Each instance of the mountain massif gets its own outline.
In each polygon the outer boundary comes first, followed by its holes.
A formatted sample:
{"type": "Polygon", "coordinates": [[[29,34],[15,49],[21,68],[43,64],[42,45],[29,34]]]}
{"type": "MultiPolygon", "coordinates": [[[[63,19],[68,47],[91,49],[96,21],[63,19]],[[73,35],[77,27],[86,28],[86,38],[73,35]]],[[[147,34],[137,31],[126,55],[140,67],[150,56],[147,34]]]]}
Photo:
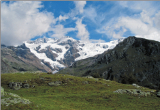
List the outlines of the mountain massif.
{"type": "Polygon", "coordinates": [[[118,40],[113,41],[106,43],[97,43],[87,42],[76,40],[70,37],[60,38],[62,39],[55,39],[49,38],[43,37],[45,38],[39,38],[34,41],[27,41],[22,44],[23,45],[17,46],[9,46],[1,45],[1,73],[6,73],[22,71],[35,71],[52,72],[54,73],[71,65],[76,61],[90,57],[93,57],[94,55],[101,54],[106,50],[114,48],[119,42],[123,41],[123,38],[118,40]]]}
{"type": "Polygon", "coordinates": [[[142,86],[143,86],[156,89],[160,89],[160,80],[159,82],[160,76],[160,42],[145,39],[141,38],[137,38],[133,36],[130,36],[118,44],[117,44],[115,48],[107,50],[102,54],[97,55],[83,60],[80,60],[74,63],[70,67],[60,71],[59,73],[63,73],[70,74],[78,76],[86,76],[90,75],[94,77],[104,78],[105,79],[114,80],[121,83],[127,83],[131,84],[136,83],[142,86]]]}
{"type": "Polygon", "coordinates": [[[156,89],[160,88],[160,42],[155,41],[141,38],[137,38],[131,35],[129,38],[112,41],[107,43],[98,43],[84,42],[76,40],[72,38],[68,37],[62,39],[40,38],[34,41],[27,41],[22,44],[24,45],[16,46],[18,47],[1,45],[1,73],[8,73],[22,71],[36,71],[51,72],[55,73],[59,71],[59,73],[75,75],[76,76],[86,76],[90,75],[94,77],[104,78],[105,79],[114,80],[121,83],[128,83],[130,84],[135,83],[147,87],[152,88],[156,88],[156,89]]]}

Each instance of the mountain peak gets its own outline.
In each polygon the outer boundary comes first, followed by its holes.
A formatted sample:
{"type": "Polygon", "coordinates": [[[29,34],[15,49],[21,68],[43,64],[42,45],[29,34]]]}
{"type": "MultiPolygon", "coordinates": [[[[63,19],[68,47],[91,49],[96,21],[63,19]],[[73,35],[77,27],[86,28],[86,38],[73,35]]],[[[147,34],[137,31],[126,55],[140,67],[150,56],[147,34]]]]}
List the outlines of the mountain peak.
{"type": "Polygon", "coordinates": [[[54,70],[58,70],[57,71],[62,68],[70,66],[72,63],[78,60],[84,59],[86,58],[95,56],[95,55],[103,53],[103,52],[113,48],[120,42],[124,40],[123,39],[115,40],[110,42],[102,43],[83,42],[83,41],[76,40],[69,36],[64,37],[59,39],[46,38],[46,37],[36,39],[35,41],[26,42],[26,47],[28,47],[32,53],[36,56],[41,60],[42,64],[47,65],[54,71],[54,70]]]}
{"type": "Polygon", "coordinates": [[[155,41],[142,38],[137,38],[133,36],[130,36],[119,43],[116,47],[94,57],[89,58],[75,62],[69,69],[69,73],[67,69],[67,68],[63,70],[67,73],[85,76],[89,75],[94,76],[96,71],[96,76],[107,79],[112,80],[114,80],[123,83],[128,83],[132,84],[135,83],[144,86],[152,88],[160,89],[160,83],[159,81],[160,77],[159,72],[160,74],[160,42],[155,41]],[[83,70],[84,71],[79,71],[79,70],[83,70]],[[74,70],[72,73],[72,69],[74,70]]]}

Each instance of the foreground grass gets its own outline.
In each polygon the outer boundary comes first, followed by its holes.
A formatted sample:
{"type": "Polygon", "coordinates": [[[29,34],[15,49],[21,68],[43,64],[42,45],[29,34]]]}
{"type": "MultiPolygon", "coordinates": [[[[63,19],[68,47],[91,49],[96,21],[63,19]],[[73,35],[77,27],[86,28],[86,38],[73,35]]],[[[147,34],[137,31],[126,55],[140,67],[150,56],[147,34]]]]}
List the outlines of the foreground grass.
{"type": "MultiPolygon", "coordinates": [[[[1,86],[4,87],[5,91],[17,94],[22,97],[28,99],[33,103],[28,105],[20,104],[11,105],[7,106],[1,105],[1,109],[4,110],[21,110],[19,109],[27,110],[31,109],[44,110],[107,110],[130,110],[134,109],[139,110],[141,109],[146,110],[156,110],[160,109],[160,98],[156,97],[153,93],[152,95],[147,97],[143,97],[133,96],[125,94],[117,94],[112,92],[118,89],[135,89],[135,87],[131,85],[127,85],[118,83],[114,81],[108,81],[100,79],[97,81],[94,79],[85,78],[81,77],[77,77],[68,75],[58,74],[51,75],[44,73],[40,74],[26,73],[24,74],[16,73],[14,74],[1,74],[1,86]],[[7,84],[12,81],[15,82],[22,82],[26,80],[31,85],[35,84],[35,88],[30,88],[28,89],[22,88],[19,90],[13,90],[9,88],[8,88],[7,84]],[[59,86],[50,86],[46,83],[53,81],[61,81],[66,82],[61,85],[59,86]],[[42,81],[39,79],[43,77],[44,78],[49,78],[52,80],[48,81],[42,81]],[[88,84],[83,84],[82,82],[84,81],[88,81],[88,84]]],[[[145,91],[147,91],[151,89],[144,88],[140,88],[145,91]]]]}

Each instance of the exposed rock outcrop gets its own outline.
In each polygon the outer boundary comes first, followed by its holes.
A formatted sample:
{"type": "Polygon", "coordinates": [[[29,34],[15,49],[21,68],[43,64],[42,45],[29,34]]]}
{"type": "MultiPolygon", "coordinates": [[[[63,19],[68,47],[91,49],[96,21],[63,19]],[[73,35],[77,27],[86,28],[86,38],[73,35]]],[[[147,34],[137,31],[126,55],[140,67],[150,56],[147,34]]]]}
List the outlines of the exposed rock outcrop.
{"type": "Polygon", "coordinates": [[[151,95],[150,91],[146,92],[136,89],[119,89],[115,91],[114,92],[114,93],[127,94],[137,96],[147,96],[151,95]]]}
{"type": "Polygon", "coordinates": [[[30,88],[30,86],[27,82],[21,83],[23,82],[11,82],[7,85],[11,88],[9,89],[18,90],[22,88],[30,88]]]}
{"type": "Polygon", "coordinates": [[[5,98],[1,99],[1,104],[4,105],[8,106],[11,105],[19,103],[24,104],[29,104],[32,102],[27,99],[23,98],[16,94],[6,92],[5,91],[4,96],[9,98],[5,98]]]}
{"type": "Polygon", "coordinates": [[[49,86],[58,86],[62,84],[62,81],[56,81],[48,83],[49,86]]]}

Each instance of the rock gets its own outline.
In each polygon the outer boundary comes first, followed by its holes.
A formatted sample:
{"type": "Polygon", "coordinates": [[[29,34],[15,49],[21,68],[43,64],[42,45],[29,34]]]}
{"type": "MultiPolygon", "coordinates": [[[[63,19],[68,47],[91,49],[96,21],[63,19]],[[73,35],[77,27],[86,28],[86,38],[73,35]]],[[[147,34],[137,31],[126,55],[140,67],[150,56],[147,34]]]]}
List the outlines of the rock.
{"type": "Polygon", "coordinates": [[[85,84],[88,84],[88,81],[84,81],[81,83],[85,84]]]}
{"type": "Polygon", "coordinates": [[[27,80],[25,80],[24,83],[27,83],[27,80]]]}
{"type": "Polygon", "coordinates": [[[20,103],[24,104],[28,104],[32,103],[28,100],[23,98],[14,98],[8,97],[10,98],[1,99],[1,104],[4,105],[9,106],[7,105],[20,103]]]}
{"type": "Polygon", "coordinates": [[[22,86],[22,83],[18,82],[10,82],[9,85],[10,88],[15,90],[19,90],[22,86]]]}
{"type": "Polygon", "coordinates": [[[62,81],[56,81],[48,83],[49,86],[58,86],[62,84],[62,81]]]}
{"type": "Polygon", "coordinates": [[[151,95],[150,92],[144,92],[144,96],[147,96],[151,95]]]}
{"type": "Polygon", "coordinates": [[[29,84],[27,83],[23,83],[23,86],[21,87],[25,88],[29,88],[29,84]]]}
{"type": "Polygon", "coordinates": [[[157,92],[157,97],[160,97],[160,91],[157,92]]]}
{"type": "Polygon", "coordinates": [[[86,76],[86,78],[95,78],[91,76],[90,76],[86,76]]]}
{"type": "Polygon", "coordinates": [[[138,86],[138,85],[133,83],[132,85],[137,88],[140,88],[140,86],[138,86]]]}
{"type": "Polygon", "coordinates": [[[16,94],[12,93],[7,93],[7,95],[11,95],[9,96],[20,98],[20,96],[16,94]]]}
{"type": "Polygon", "coordinates": [[[39,79],[44,81],[45,79],[43,77],[39,77],[41,78],[39,79]]]}
{"type": "Polygon", "coordinates": [[[4,97],[4,89],[5,88],[1,87],[1,97],[4,97]]]}
{"type": "Polygon", "coordinates": [[[21,98],[19,95],[11,93],[5,92],[5,94],[7,97],[8,98],[1,99],[1,105],[6,105],[7,106],[19,103],[26,104],[30,104],[31,102],[27,99],[21,98]]]}
{"type": "Polygon", "coordinates": [[[137,96],[147,96],[151,95],[150,92],[144,92],[140,90],[136,89],[119,89],[113,92],[116,93],[125,94],[123,93],[137,96]]]}
{"type": "Polygon", "coordinates": [[[11,82],[8,84],[11,89],[18,90],[23,87],[24,88],[29,88],[29,84],[28,83],[16,82],[11,82]]]}

